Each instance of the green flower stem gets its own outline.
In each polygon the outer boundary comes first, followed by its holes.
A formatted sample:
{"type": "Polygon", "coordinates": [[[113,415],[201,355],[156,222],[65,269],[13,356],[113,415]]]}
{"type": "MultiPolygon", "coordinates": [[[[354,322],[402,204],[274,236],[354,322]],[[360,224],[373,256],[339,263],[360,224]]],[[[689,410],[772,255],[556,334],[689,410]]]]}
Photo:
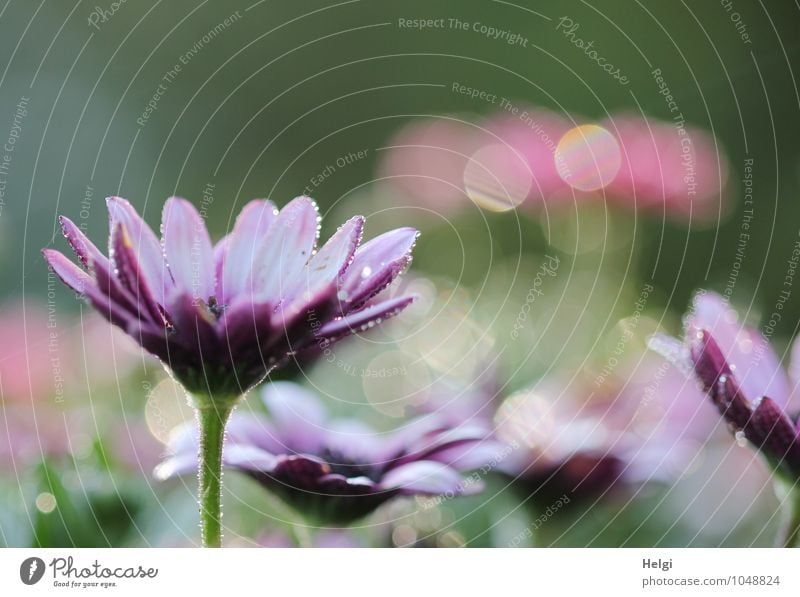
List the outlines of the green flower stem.
{"type": "Polygon", "coordinates": [[[195,400],[194,404],[197,414],[200,433],[200,442],[198,463],[199,492],[198,496],[200,513],[202,543],[204,547],[221,547],[222,528],[221,519],[222,475],[222,458],[225,428],[228,419],[235,405],[235,400],[195,400]]]}
{"type": "Polygon", "coordinates": [[[783,529],[782,543],[783,547],[800,547],[800,490],[794,490],[790,495],[787,503],[790,514],[787,517],[785,525],[783,529]]]}
{"type": "Polygon", "coordinates": [[[796,547],[800,547],[800,487],[797,487],[795,483],[787,479],[780,479],[775,483],[776,494],[785,509],[785,514],[779,538],[778,546],[787,548],[796,547]]]}

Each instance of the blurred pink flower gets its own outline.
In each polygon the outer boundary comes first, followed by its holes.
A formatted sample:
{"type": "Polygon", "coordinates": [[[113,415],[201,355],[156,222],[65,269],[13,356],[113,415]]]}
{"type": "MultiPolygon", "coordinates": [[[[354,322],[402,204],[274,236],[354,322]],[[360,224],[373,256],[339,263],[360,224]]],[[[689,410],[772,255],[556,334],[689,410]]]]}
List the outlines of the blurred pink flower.
{"type": "Polygon", "coordinates": [[[379,176],[388,178],[390,184],[401,190],[409,201],[437,212],[451,212],[467,207],[470,203],[463,188],[464,171],[472,153],[482,146],[480,131],[473,125],[456,117],[443,117],[436,119],[424,119],[414,120],[402,128],[389,142],[379,169],[379,176]]]}
{"type": "MultiPolygon", "coordinates": [[[[518,113],[500,112],[471,124],[457,117],[414,121],[404,127],[389,144],[379,171],[411,201],[439,212],[451,213],[469,207],[473,202],[484,208],[501,212],[521,205],[537,208],[607,199],[627,209],[644,209],[680,219],[691,214],[692,221],[706,221],[720,214],[729,168],[727,157],[711,134],[698,128],[624,113],[611,116],[598,124],[619,144],[621,167],[604,189],[588,192],[572,188],[559,174],[556,157],[559,141],[580,123],[541,108],[523,106],[518,113]]],[[[588,139],[585,146],[572,147],[570,156],[582,164],[585,152],[595,148],[588,139]]]]}
{"type": "Polygon", "coordinates": [[[669,482],[681,474],[695,457],[700,446],[712,435],[717,421],[703,400],[697,385],[681,371],[655,357],[645,356],[633,374],[597,385],[580,375],[570,380],[553,377],[543,379],[532,388],[509,397],[499,408],[495,419],[498,438],[514,448],[500,466],[500,470],[515,478],[518,486],[538,500],[551,500],[566,493],[570,498],[593,499],[622,486],[636,486],[649,482],[669,482]]]}
{"type": "Polygon", "coordinates": [[[70,351],[59,350],[59,329],[49,325],[46,310],[35,303],[12,303],[0,307],[0,335],[3,339],[0,349],[0,400],[26,401],[52,395],[54,390],[53,366],[58,364],[58,359],[69,357],[70,351]]]}
{"type": "Polygon", "coordinates": [[[530,171],[530,189],[527,198],[529,207],[538,207],[546,200],[562,201],[567,200],[572,201],[571,191],[561,178],[556,167],[555,153],[559,140],[571,126],[569,121],[548,110],[532,107],[528,107],[515,116],[507,113],[502,113],[490,118],[485,125],[498,139],[493,142],[506,144],[521,156],[530,171]]]}
{"type": "Polygon", "coordinates": [[[616,177],[606,190],[609,199],[623,203],[626,207],[652,210],[670,216],[687,216],[691,213],[692,219],[707,220],[718,216],[728,175],[729,166],[726,156],[712,135],[696,127],[685,126],[678,128],[674,123],[628,114],[622,114],[609,117],[602,125],[617,137],[622,154],[622,165],[616,177]]]}

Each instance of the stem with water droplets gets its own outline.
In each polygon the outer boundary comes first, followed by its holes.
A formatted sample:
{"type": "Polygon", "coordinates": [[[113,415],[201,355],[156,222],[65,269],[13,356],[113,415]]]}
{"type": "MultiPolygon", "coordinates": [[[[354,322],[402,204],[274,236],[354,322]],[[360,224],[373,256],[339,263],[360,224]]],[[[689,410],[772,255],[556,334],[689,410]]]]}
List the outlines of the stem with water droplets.
{"type": "Polygon", "coordinates": [[[222,475],[222,460],[225,426],[233,408],[233,404],[223,401],[210,401],[196,407],[200,434],[200,442],[198,459],[199,501],[202,543],[204,547],[221,547],[222,527],[221,521],[222,475]]]}

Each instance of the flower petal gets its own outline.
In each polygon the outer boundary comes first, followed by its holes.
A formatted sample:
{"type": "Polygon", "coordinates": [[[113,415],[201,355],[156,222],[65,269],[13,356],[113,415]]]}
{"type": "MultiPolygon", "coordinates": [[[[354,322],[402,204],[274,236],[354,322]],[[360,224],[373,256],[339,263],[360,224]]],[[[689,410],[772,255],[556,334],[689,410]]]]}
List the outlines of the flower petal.
{"type": "MultiPolygon", "coordinates": [[[[119,223],[111,232],[111,257],[113,268],[121,285],[129,291],[135,304],[135,313],[149,313],[149,320],[160,324],[164,324],[164,318],[159,307],[159,303],[154,296],[139,268],[139,264],[134,255],[130,238],[123,224],[119,223]]],[[[92,263],[95,269],[103,267],[104,263],[92,263]]],[[[160,304],[166,304],[162,297],[160,304]]]]}
{"type": "Polygon", "coordinates": [[[271,453],[281,453],[287,448],[280,439],[281,435],[269,419],[261,415],[248,412],[241,412],[237,411],[231,417],[226,427],[226,445],[239,444],[249,444],[271,453]]]}
{"type": "Polygon", "coordinates": [[[390,299],[351,314],[323,325],[319,331],[318,338],[337,339],[344,336],[366,330],[397,314],[407,307],[417,297],[410,295],[390,299]]]}
{"type": "Polygon", "coordinates": [[[171,197],[164,205],[162,219],[162,230],[164,253],[169,271],[178,288],[187,293],[193,298],[207,301],[215,292],[215,264],[213,256],[213,249],[205,222],[192,204],[183,198],[171,197]]]}
{"type": "Polygon", "coordinates": [[[200,363],[211,361],[219,353],[221,348],[215,325],[217,321],[202,301],[194,298],[187,292],[183,292],[170,300],[169,309],[169,315],[177,333],[173,334],[173,341],[178,342],[191,351],[196,351],[200,363]]]}
{"type": "Polygon", "coordinates": [[[104,265],[99,263],[95,270],[96,274],[100,274],[97,280],[93,278],[59,252],[51,249],[43,249],[42,253],[49,266],[62,282],[79,294],[87,298],[92,305],[109,321],[125,329],[130,321],[134,318],[132,312],[133,306],[130,300],[120,296],[121,290],[104,265]]]}
{"type": "Polygon", "coordinates": [[[689,339],[700,329],[708,330],[713,336],[728,363],[735,369],[737,381],[743,392],[749,396],[770,395],[779,403],[784,405],[788,402],[790,391],[789,381],[781,366],[780,361],[765,338],[755,329],[740,323],[738,315],[723,297],[713,292],[703,292],[695,296],[691,312],[685,319],[686,334],[689,339]]]}
{"type": "Polygon", "coordinates": [[[257,257],[255,264],[253,291],[257,299],[279,304],[293,284],[294,277],[300,274],[312,255],[317,239],[319,227],[319,217],[316,204],[308,197],[302,196],[293,200],[281,210],[269,229],[263,254],[257,257]]]}
{"type": "Polygon", "coordinates": [[[278,215],[278,210],[272,202],[267,200],[253,200],[244,206],[237,219],[230,237],[225,255],[225,264],[222,269],[221,283],[222,291],[219,298],[224,303],[228,304],[244,291],[252,291],[251,285],[253,281],[254,264],[260,260],[266,244],[268,231],[278,215]]]}
{"type": "Polygon", "coordinates": [[[462,493],[462,478],[458,472],[442,463],[430,461],[416,461],[393,469],[384,476],[380,483],[380,488],[384,490],[399,490],[402,494],[409,495],[421,494],[436,495],[451,493],[457,494],[462,493]]]}
{"type": "Polygon", "coordinates": [[[776,461],[793,471],[795,475],[800,474],[800,441],[798,434],[791,421],[776,402],[768,397],[763,397],[758,405],[754,410],[749,424],[746,429],[746,435],[756,446],[762,449],[776,461]]]}
{"type": "Polygon", "coordinates": [[[341,284],[341,288],[348,306],[347,310],[356,309],[389,285],[411,262],[411,252],[419,235],[418,231],[412,228],[400,228],[383,234],[362,245],[357,251],[351,264],[347,269],[341,284]]]}
{"type": "Polygon", "coordinates": [[[266,359],[273,347],[283,339],[276,333],[273,318],[274,307],[267,303],[254,304],[247,296],[239,296],[225,311],[218,324],[218,332],[219,338],[226,351],[231,357],[240,356],[247,353],[266,359]]]}
{"type": "Polygon", "coordinates": [[[272,474],[277,466],[278,458],[272,454],[252,445],[232,443],[224,447],[223,461],[224,465],[236,468],[241,470],[264,474],[272,474]]]}
{"type": "Polygon", "coordinates": [[[317,253],[312,256],[302,273],[297,279],[294,287],[286,293],[285,299],[290,302],[297,296],[303,294],[311,296],[335,282],[345,271],[352,261],[362,233],[364,220],[363,216],[355,216],[342,225],[317,253]]]}
{"type": "Polygon", "coordinates": [[[43,249],[42,253],[45,260],[54,273],[58,276],[60,280],[78,294],[85,295],[86,287],[95,286],[95,282],[90,275],[84,271],[60,252],[52,249],[43,249]]]}
{"type": "Polygon", "coordinates": [[[262,392],[262,399],[267,408],[270,417],[286,445],[286,449],[291,451],[312,453],[317,451],[322,444],[325,429],[324,425],[327,418],[327,413],[314,394],[295,384],[290,382],[273,382],[265,386],[262,392]]]}
{"type": "Polygon", "coordinates": [[[137,213],[128,201],[119,197],[108,197],[107,202],[110,219],[110,231],[119,223],[122,223],[128,232],[136,260],[155,298],[164,297],[166,289],[170,289],[173,285],[172,280],[168,273],[159,241],[151,229],[137,213]]]}
{"type": "Polygon", "coordinates": [[[738,430],[745,429],[750,419],[752,412],[752,407],[749,400],[742,392],[729,365],[715,340],[707,330],[701,330],[691,348],[692,358],[695,364],[695,370],[707,393],[727,421],[738,430]]]}
{"type": "Polygon", "coordinates": [[[60,226],[65,237],[78,258],[85,267],[88,267],[91,262],[104,260],[105,256],[99,250],[70,219],[63,216],[59,216],[59,220],[60,226]]]}
{"type": "Polygon", "coordinates": [[[196,453],[184,452],[168,457],[156,466],[153,472],[155,478],[162,481],[175,477],[197,472],[198,466],[198,458],[196,453]]]}
{"type": "Polygon", "coordinates": [[[229,234],[219,240],[214,247],[214,261],[216,285],[214,294],[219,303],[225,303],[222,299],[222,284],[225,259],[228,251],[231,235],[229,234]]]}

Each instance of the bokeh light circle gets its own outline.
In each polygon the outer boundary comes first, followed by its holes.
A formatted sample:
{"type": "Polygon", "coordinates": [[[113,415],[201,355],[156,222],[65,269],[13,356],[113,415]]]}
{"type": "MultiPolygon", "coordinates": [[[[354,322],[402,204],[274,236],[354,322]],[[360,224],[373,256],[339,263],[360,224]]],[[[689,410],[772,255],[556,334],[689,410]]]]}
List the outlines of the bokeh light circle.
{"type": "Polygon", "coordinates": [[[619,171],[622,161],[620,146],[613,134],[603,127],[593,124],[575,126],[562,136],[557,146],[554,157],[558,173],[562,180],[574,189],[587,192],[600,190],[611,183],[619,171]]]}

